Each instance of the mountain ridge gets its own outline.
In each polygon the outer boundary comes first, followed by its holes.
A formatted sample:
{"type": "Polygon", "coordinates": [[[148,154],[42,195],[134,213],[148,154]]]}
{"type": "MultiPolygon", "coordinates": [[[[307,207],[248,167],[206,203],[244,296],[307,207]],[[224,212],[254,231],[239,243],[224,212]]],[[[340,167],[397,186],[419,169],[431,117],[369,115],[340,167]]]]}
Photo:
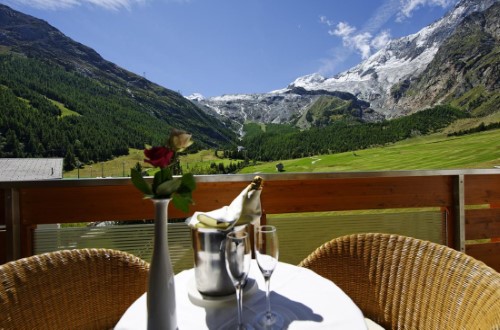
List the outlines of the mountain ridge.
{"type": "Polygon", "coordinates": [[[388,45],[381,49],[366,60],[352,68],[331,78],[326,78],[316,75],[310,80],[307,76],[298,78],[287,87],[299,86],[309,89],[340,90],[350,92],[364,100],[369,101],[372,108],[389,117],[398,116],[397,109],[391,108],[390,95],[390,90],[393,85],[421,74],[432,60],[445,40],[452,35],[455,29],[466,17],[475,12],[487,11],[497,0],[482,0],[478,1],[462,0],[451,10],[440,19],[422,29],[416,33],[396,39],[390,41],[388,45]]]}
{"type": "Polygon", "coordinates": [[[394,104],[404,109],[412,110],[411,104],[425,104],[429,102],[438,103],[449,103],[469,110],[476,115],[487,115],[498,110],[500,102],[500,96],[497,92],[500,88],[500,83],[498,77],[500,77],[500,25],[497,20],[500,15],[500,3],[496,3],[484,12],[476,12],[466,17],[453,35],[444,42],[442,51],[436,55],[419,77],[408,82],[404,89],[399,91],[399,97],[393,99],[394,104]],[[419,90],[434,90],[434,94],[426,95],[426,100],[421,99],[424,96],[415,92],[419,90]]]}
{"type": "MultiPolygon", "coordinates": [[[[326,78],[317,73],[299,77],[292,82],[285,88],[262,94],[237,94],[206,98],[197,95],[190,98],[210,113],[227,118],[241,126],[246,120],[265,123],[284,123],[298,125],[296,118],[307,116],[308,109],[312,108],[319,98],[311,95],[294,94],[297,88],[319,94],[337,91],[348,93],[362,102],[367,102],[369,106],[363,108],[358,119],[369,122],[378,121],[384,118],[391,119],[430,107],[443,100],[433,100],[437,103],[431,103],[423,91],[412,91],[421,95],[421,102],[414,103],[407,97],[408,102],[397,102],[409,85],[421,75],[439,52],[444,51],[440,48],[455,32],[456,28],[461,25],[465,18],[473,13],[488,11],[497,0],[462,0],[451,10],[440,19],[414,34],[390,41],[387,46],[356,66],[333,77],[326,78]],[[294,108],[285,108],[281,102],[271,102],[275,100],[290,98],[290,94],[295,96],[296,103],[294,108]],[[265,106],[258,105],[264,100],[265,106]]],[[[498,73],[493,72],[490,79],[499,79],[498,73]]],[[[315,122],[308,122],[309,127],[315,122]]],[[[298,124],[302,128],[307,128],[306,126],[298,124]]],[[[445,102],[452,102],[450,98],[445,102]]]]}

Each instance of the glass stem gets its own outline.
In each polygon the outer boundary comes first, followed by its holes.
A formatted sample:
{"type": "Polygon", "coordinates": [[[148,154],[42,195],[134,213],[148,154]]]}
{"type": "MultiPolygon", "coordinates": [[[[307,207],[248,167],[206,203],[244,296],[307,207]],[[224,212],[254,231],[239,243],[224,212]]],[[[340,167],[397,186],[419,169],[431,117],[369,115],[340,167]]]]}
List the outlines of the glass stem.
{"type": "Polygon", "coordinates": [[[265,279],[266,291],[266,295],[267,309],[266,316],[269,320],[270,319],[272,314],[271,313],[270,293],[270,276],[265,276],[264,279],[265,279]]]}
{"type": "Polygon", "coordinates": [[[238,315],[238,329],[242,329],[242,310],[243,306],[242,295],[242,285],[241,283],[237,285],[236,290],[237,305],[238,315]]]}

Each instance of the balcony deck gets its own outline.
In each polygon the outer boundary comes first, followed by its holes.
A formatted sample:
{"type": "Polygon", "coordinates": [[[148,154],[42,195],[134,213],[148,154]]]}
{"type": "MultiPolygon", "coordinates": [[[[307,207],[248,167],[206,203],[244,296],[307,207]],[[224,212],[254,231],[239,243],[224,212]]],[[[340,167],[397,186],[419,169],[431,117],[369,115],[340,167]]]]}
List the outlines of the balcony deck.
{"type": "MultiPolygon", "coordinates": [[[[270,219],[281,214],[295,213],[374,210],[416,210],[429,209],[436,210],[442,214],[440,232],[442,243],[473,256],[500,272],[500,170],[496,169],[478,170],[396,171],[368,172],[259,174],[264,178],[264,189],[261,197],[263,210],[270,219]]],[[[150,201],[144,199],[127,178],[107,179],[71,179],[38,181],[0,182],[0,198],[5,202],[0,205],[0,263],[34,254],[34,233],[38,225],[46,224],[103,221],[113,220],[128,221],[153,218],[153,210],[150,201]]],[[[184,218],[196,211],[207,211],[226,205],[252,180],[254,175],[212,175],[208,176],[196,176],[197,188],[193,196],[196,202],[187,214],[173,208],[168,211],[171,218],[184,218]]],[[[338,217],[330,216],[323,221],[338,221],[338,217]]],[[[294,218],[290,216],[286,226],[291,226],[294,218]]],[[[297,221],[308,221],[306,217],[299,217],[297,221]]],[[[295,235],[294,240],[308,238],[295,235]]],[[[335,238],[336,232],[325,234],[335,238]]],[[[307,224],[300,230],[308,230],[307,224]]],[[[297,246],[302,242],[293,241],[297,246]]]]}

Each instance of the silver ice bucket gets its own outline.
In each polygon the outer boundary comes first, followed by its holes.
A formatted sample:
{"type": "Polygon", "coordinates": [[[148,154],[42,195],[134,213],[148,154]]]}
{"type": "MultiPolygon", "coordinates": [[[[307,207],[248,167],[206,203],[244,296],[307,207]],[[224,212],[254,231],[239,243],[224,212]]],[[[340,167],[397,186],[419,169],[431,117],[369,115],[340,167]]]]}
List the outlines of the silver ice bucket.
{"type": "MultiPolygon", "coordinates": [[[[202,294],[208,296],[223,296],[235,293],[235,289],[227,273],[225,265],[225,237],[229,231],[207,228],[192,228],[191,232],[194,256],[195,281],[197,290],[202,294]]],[[[231,231],[245,230],[250,231],[251,224],[234,227],[231,231]]]]}

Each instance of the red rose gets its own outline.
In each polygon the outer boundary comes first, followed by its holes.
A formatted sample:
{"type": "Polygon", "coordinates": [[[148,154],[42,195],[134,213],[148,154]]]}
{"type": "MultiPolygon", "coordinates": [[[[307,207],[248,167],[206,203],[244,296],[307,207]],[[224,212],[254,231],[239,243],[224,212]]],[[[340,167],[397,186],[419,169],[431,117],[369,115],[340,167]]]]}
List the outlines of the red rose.
{"type": "Polygon", "coordinates": [[[145,149],[144,152],[145,156],[149,159],[144,159],[144,161],[150,164],[155,167],[165,168],[170,164],[174,155],[174,151],[168,148],[161,146],[163,147],[153,147],[150,149],[145,149]]]}

